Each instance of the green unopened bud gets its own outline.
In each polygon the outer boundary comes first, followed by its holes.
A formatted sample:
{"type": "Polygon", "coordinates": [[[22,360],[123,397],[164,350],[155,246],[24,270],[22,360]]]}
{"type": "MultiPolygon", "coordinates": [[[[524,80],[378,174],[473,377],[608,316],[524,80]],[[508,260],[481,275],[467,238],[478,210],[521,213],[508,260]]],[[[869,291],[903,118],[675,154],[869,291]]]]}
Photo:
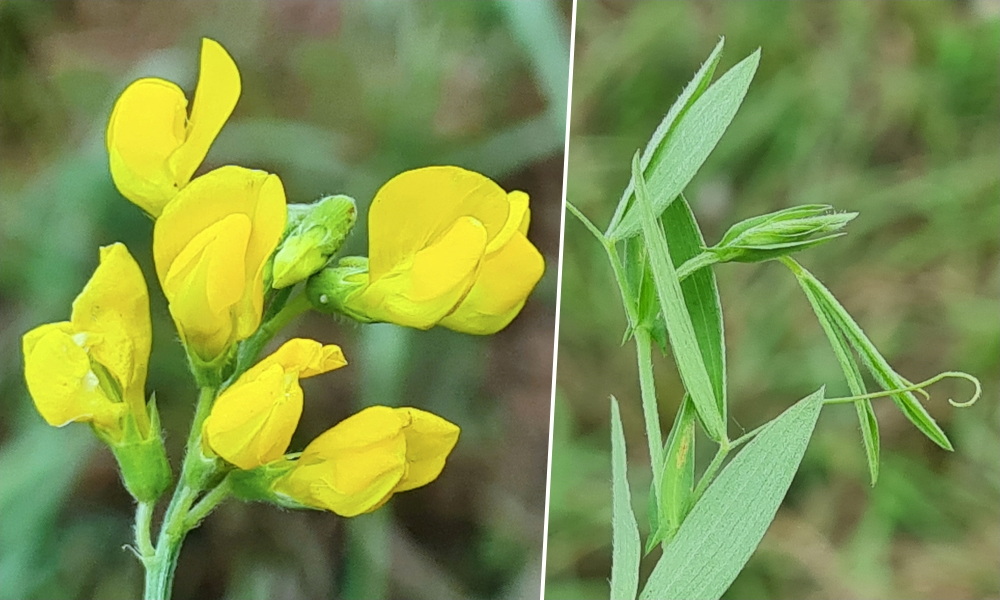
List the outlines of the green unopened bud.
{"type": "Polygon", "coordinates": [[[705,250],[718,256],[718,262],[759,262],[769,260],[814,246],[845,234],[838,231],[857,216],[857,212],[836,213],[827,205],[803,205],[747,219],[731,227],[718,244],[705,250]]]}
{"type": "Polygon", "coordinates": [[[318,311],[330,314],[343,314],[361,322],[370,323],[372,319],[363,314],[348,308],[347,300],[356,293],[360,293],[368,284],[368,259],[364,257],[343,257],[335,267],[328,267],[317,273],[310,278],[306,286],[306,295],[313,307],[318,311]]]}
{"type": "Polygon", "coordinates": [[[139,432],[132,414],[128,413],[124,418],[123,436],[120,441],[108,443],[118,462],[125,487],[135,499],[141,502],[155,502],[170,485],[172,477],[161,434],[158,412],[153,398],[147,405],[150,419],[150,429],[145,437],[139,432]]]}
{"type": "Polygon", "coordinates": [[[275,254],[272,269],[272,287],[276,289],[287,287],[306,279],[323,268],[340,248],[355,224],[357,211],[354,199],[344,195],[325,197],[309,205],[289,205],[289,221],[284,238],[275,254]]]}

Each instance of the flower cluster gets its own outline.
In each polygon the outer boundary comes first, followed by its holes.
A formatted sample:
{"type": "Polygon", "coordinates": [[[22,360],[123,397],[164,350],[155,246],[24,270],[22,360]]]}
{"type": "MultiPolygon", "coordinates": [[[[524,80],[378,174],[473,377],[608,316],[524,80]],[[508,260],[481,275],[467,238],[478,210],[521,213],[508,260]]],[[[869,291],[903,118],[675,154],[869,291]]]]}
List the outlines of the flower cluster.
{"type": "MultiPolygon", "coordinates": [[[[169,81],[147,77],[130,84],[117,100],[108,124],[106,141],[112,177],[119,192],[153,219],[152,246],[156,274],[204,401],[196,415],[193,452],[210,473],[211,486],[226,478],[235,496],[352,516],[377,509],[395,493],[421,487],[438,477],[459,436],[459,428],[441,417],[413,408],[368,407],[321,434],[300,453],[288,453],[304,404],[299,380],[346,366],[340,347],[295,337],[255,364],[256,357],[294,306],[342,314],[364,323],[380,321],[424,329],[437,325],[478,335],[499,332],[517,315],[545,269],[542,257],[526,236],[529,220],[528,196],[521,191],[508,193],[486,177],[457,167],[441,166],[408,171],[391,179],[377,192],[368,215],[369,256],[333,259],[356,221],[356,206],[348,196],[330,196],[308,205],[288,205],[282,180],[276,174],[228,164],[195,177],[213,142],[233,112],[241,92],[240,73],[232,58],[216,41],[202,42],[200,72],[190,111],[184,91],[169,81]]],[[[100,265],[74,303],[70,321],[42,325],[24,334],[25,379],[39,413],[52,426],[85,421],[115,451],[128,490],[142,502],[154,502],[171,482],[154,401],[146,402],[145,381],[151,346],[149,298],[143,273],[125,246],[119,243],[101,249],[100,265]]],[[[189,474],[186,458],[182,481],[200,481],[189,474]]]]}

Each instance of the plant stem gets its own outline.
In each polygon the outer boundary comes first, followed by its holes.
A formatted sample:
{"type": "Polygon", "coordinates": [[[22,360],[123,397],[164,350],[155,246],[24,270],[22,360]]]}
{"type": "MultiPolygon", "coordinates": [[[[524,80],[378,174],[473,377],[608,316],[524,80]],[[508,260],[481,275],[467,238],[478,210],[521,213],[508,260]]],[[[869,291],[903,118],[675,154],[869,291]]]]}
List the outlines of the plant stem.
{"type": "Polygon", "coordinates": [[[227,476],[217,486],[213,488],[200,499],[188,512],[186,524],[188,530],[192,530],[197,527],[206,516],[219,504],[229,496],[231,491],[230,481],[227,476]]]}
{"type": "Polygon", "coordinates": [[[677,274],[678,280],[682,281],[690,275],[701,268],[715,264],[719,262],[718,256],[714,253],[710,252],[702,252],[687,260],[677,268],[677,274]]]}
{"type": "Polygon", "coordinates": [[[187,444],[185,456],[177,486],[167,508],[160,530],[153,555],[145,563],[146,577],[143,600],[169,600],[179,553],[184,538],[191,528],[188,517],[192,506],[202,490],[203,482],[214,474],[215,467],[204,465],[200,448],[202,424],[208,415],[217,390],[213,387],[202,387],[200,391],[195,413],[187,444]]]}
{"type": "Polygon", "coordinates": [[[310,309],[311,305],[306,295],[302,292],[295,296],[288,302],[270,319],[262,324],[255,333],[240,344],[237,354],[236,366],[233,373],[222,387],[223,389],[233,382],[254,363],[265,345],[270,342],[274,335],[296,317],[310,309]]]}
{"type": "Polygon", "coordinates": [[[663,444],[654,382],[651,350],[652,342],[649,331],[643,327],[637,327],[634,332],[637,351],[637,358],[642,405],[654,483],[654,489],[660,490],[660,481],[662,477],[662,460],[663,444]]]}
{"type": "Polygon", "coordinates": [[[152,544],[151,535],[151,529],[153,509],[155,505],[153,502],[139,502],[136,509],[135,524],[135,538],[137,550],[144,565],[152,558],[155,550],[152,544]]]}

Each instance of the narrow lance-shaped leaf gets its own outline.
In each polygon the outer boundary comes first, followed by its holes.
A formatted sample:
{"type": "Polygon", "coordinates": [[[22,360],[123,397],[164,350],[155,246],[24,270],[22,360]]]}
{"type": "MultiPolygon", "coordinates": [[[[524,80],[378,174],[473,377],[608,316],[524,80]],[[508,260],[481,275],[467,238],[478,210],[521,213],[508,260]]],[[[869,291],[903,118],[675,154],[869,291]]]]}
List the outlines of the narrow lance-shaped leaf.
{"type": "Polygon", "coordinates": [[[654,280],[675,361],[686,390],[690,395],[706,432],[713,440],[720,441],[727,439],[724,418],[716,403],[713,387],[701,352],[699,348],[691,317],[686,306],[677,273],[670,256],[669,248],[658,219],[653,213],[648,192],[639,165],[639,156],[637,151],[632,162],[633,179],[636,184],[637,205],[643,213],[642,226],[654,280]]]}
{"type": "Polygon", "coordinates": [[[747,562],[769,526],[796,473],[815,426],[824,396],[822,389],[798,402],[766,426],[723,470],[694,507],[654,568],[640,596],[641,600],[682,599],[687,600],[717,600],[728,588],[747,562]]]}
{"type": "MultiPolygon", "coordinates": [[[[722,308],[715,274],[712,268],[702,268],[692,273],[680,282],[685,304],[691,317],[696,339],[711,381],[717,406],[724,422],[727,418],[726,361],[722,308]]],[[[674,266],[678,268],[688,260],[700,254],[705,243],[692,211],[683,194],[661,214],[661,220],[667,239],[670,255],[674,266]]]]}
{"type": "MultiPolygon", "coordinates": [[[[910,382],[896,373],[852,317],[827,288],[809,272],[789,258],[788,263],[804,287],[809,287],[813,295],[836,326],[843,332],[845,337],[855,349],[879,386],[885,391],[908,387],[910,382]]],[[[920,403],[912,392],[900,392],[890,395],[895,403],[907,418],[923,433],[930,439],[944,449],[951,451],[953,447],[944,432],[920,403]]]]}
{"type": "Polygon", "coordinates": [[[611,401],[612,482],[612,545],[611,600],[634,600],[638,589],[640,554],[640,538],[637,524],[631,505],[631,497],[628,484],[625,439],[617,400],[612,396],[611,401]]]}
{"type": "MultiPolygon", "coordinates": [[[[861,373],[845,335],[835,324],[835,320],[830,315],[811,287],[804,284],[801,278],[797,278],[825,333],[842,369],[852,395],[858,396],[866,394],[867,390],[861,373]]],[[[854,403],[857,410],[872,486],[877,482],[879,472],[880,438],[877,420],[870,399],[862,399],[854,403]]]]}
{"type": "MultiPolygon", "coordinates": [[[[720,59],[725,40],[721,37],[716,46],[660,122],[652,135],[643,152],[640,160],[642,169],[645,174],[651,163],[657,164],[665,146],[665,141],[673,131],[684,114],[708,87],[720,59]]],[[[609,226],[608,231],[613,230],[630,204],[634,194],[634,183],[630,181],[623,193],[609,226]]]]}
{"type": "MultiPolygon", "coordinates": [[[[655,194],[653,209],[654,215],[659,215],[683,191],[714,148],[731,122],[744,98],[759,62],[760,54],[759,49],[723,75],[693,102],[662,142],[662,148],[654,153],[648,169],[648,186],[655,194]]],[[[606,235],[613,240],[621,239],[637,233],[641,230],[642,213],[634,203],[626,210],[619,221],[613,221],[606,235]]],[[[636,184],[634,175],[631,183],[636,184]]]]}
{"type": "Polygon", "coordinates": [[[691,507],[694,484],[695,430],[696,412],[689,396],[686,394],[680,406],[665,446],[659,492],[653,495],[656,527],[651,523],[652,533],[648,539],[645,548],[647,555],[657,544],[668,542],[673,538],[691,507]]]}

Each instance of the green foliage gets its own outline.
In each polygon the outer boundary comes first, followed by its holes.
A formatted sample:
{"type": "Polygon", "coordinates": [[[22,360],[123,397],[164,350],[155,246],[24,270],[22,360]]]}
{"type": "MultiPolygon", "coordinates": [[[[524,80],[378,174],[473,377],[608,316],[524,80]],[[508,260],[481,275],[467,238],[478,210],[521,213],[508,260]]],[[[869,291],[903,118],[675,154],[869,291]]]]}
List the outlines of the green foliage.
{"type": "MultiPolygon", "coordinates": [[[[947,439],[912,392],[927,386],[945,377],[960,376],[976,383],[977,393],[966,405],[978,399],[978,381],[966,374],[944,373],[915,385],[898,375],[846,311],[817,280],[803,283],[855,396],[824,400],[822,390],[777,419],[732,441],[725,435],[727,402],[721,405],[722,422],[707,416],[714,401],[707,365],[721,363],[699,343],[704,340],[722,340],[717,291],[697,297],[683,295],[681,284],[721,262],[759,262],[779,259],[794,266],[788,255],[842,236],[841,230],[857,213],[829,213],[828,205],[806,205],[752,217],[732,227],[717,245],[708,249],[681,192],[710,152],[732,118],[700,120],[710,108],[688,109],[710,97],[736,112],[756,67],[757,51],[711,87],[702,79],[719,60],[720,44],[653,134],[645,153],[633,156],[630,180],[605,235],[600,233],[577,204],[567,205],[602,245],[620,290],[628,322],[626,337],[636,341],[643,416],[650,445],[651,489],[647,506],[649,521],[646,552],[662,542],[665,551],[640,597],[720,598],[737,578],[770,525],[801,463],[822,404],[855,403],[860,421],[871,481],[878,477],[880,433],[870,399],[888,394],[925,435],[949,450],[947,439]],[[657,393],[654,387],[654,365],[647,346],[666,337],[686,396],[665,447],[661,448],[657,393]],[[694,439],[683,413],[693,405],[709,438],[718,443],[718,450],[691,491],[697,464],[676,460],[681,439],[694,439]],[[679,215],[690,215],[692,238],[702,242],[679,261],[672,249],[672,233],[680,228],[662,212],[677,207],[684,209],[679,215]],[[691,172],[680,186],[657,185],[645,159],[652,155],[669,178],[691,172]],[[718,317],[705,319],[710,324],[718,323],[716,336],[694,336],[694,315],[712,314],[715,307],[718,317]],[[865,383],[851,352],[857,352],[883,392],[865,395],[865,383]],[[739,94],[709,95],[724,81],[732,87],[732,72],[747,74],[739,94]],[[731,451],[752,439],[752,443],[715,478],[731,451]],[[642,229],[641,241],[630,237],[628,218],[638,219],[642,229]],[[699,133],[710,128],[711,144],[702,157],[699,133]],[[798,419],[800,406],[811,406],[798,419]]],[[[742,303],[759,304],[780,315],[778,298],[739,295],[742,303]]],[[[623,580],[619,560],[634,569],[634,557],[615,555],[612,564],[613,579],[623,580]]],[[[568,292],[566,309],[581,297],[568,292]]],[[[724,395],[726,376],[724,363],[719,366],[724,395]]],[[[616,598],[629,591],[619,587],[613,592],[616,598]]],[[[616,469],[615,486],[625,480],[616,469]]],[[[802,370],[788,369],[790,380],[802,370]]],[[[591,284],[589,288],[597,296],[601,290],[591,284]]],[[[620,378],[610,378],[611,385],[621,384],[620,378]]]]}
{"type": "Polygon", "coordinates": [[[673,540],[665,549],[639,597],[643,600],[682,598],[693,600],[717,600],[741,571],[767,530],[798,469],[822,407],[824,392],[822,388],[791,407],[772,421],[729,463],[696,504],[673,540]]]}
{"type": "Polygon", "coordinates": [[[617,399],[611,397],[612,488],[612,533],[613,563],[610,582],[611,589],[610,596],[612,600],[633,600],[638,592],[640,552],[640,540],[638,526],[631,505],[631,497],[627,477],[626,446],[617,399]]]}

